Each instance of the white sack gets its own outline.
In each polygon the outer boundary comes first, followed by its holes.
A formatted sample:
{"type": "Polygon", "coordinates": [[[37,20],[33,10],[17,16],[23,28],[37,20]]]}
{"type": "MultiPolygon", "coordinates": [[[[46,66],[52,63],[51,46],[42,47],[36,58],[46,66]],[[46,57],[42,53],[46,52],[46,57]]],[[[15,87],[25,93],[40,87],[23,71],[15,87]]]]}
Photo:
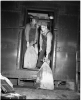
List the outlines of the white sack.
{"type": "Polygon", "coordinates": [[[34,47],[33,46],[29,46],[26,51],[25,53],[24,60],[24,68],[30,68],[31,69],[36,67],[38,56],[36,52],[34,47]]]}
{"type": "Polygon", "coordinates": [[[0,80],[2,79],[5,80],[13,89],[13,85],[9,79],[1,75],[1,72],[0,75],[0,80]]]}
{"type": "Polygon", "coordinates": [[[37,75],[37,79],[36,82],[39,83],[40,83],[40,88],[45,89],[53,90],[54,88],[54,84],[52,71],[49,65],[45,62],[44,62],[39,71],[37,75]]]}

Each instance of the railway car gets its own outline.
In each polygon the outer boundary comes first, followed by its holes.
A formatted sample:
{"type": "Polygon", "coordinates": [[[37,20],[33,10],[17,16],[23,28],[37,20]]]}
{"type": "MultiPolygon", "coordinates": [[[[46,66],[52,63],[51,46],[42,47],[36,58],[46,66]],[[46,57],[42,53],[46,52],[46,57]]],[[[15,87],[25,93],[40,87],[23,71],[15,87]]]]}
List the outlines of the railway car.
{"type": "Polygon", "coordinates": [[[48,21],[50,26],[49,26],[53,36],[52,46],[51,57],[51,64],[50,66],[52,70],[53,74],[54,82],[55,80],[57,84],[58,81],[69,81],[74,82],[78,90],[78,86],[80,79],[80,1],[1,1],[1,71],[2,75],[7,77],[11,80],[14,85],[18,85],[22,83],[24,79],[25,80],[35,80],[37,76],[37,72],[40,70],[36,68],[34,69],[28,69],[24,68],[24,56],[26,49],[25,31],[25,27],[27,23],[29,20],[29,16],[30,14],[34,16],[34,15],[39,17],[39,20],[48,21]]]}

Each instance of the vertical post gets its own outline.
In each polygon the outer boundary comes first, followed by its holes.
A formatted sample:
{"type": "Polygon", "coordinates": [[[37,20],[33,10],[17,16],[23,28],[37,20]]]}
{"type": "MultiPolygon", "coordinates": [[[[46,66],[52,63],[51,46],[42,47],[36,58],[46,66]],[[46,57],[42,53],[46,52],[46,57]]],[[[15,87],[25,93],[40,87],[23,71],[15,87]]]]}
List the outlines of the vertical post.
{"type": "Polygon", "coordinates": [[[80,56],[79,52],[80,54],[79,50],[80,52],[80,16],[78,14],[77,19],[78,17],[77,26],[77,43],[76,56],[76,90],[78,93],[79,87],[79,67],[81,66],[78,65],[80,60],[79,56],[80,56]]]}
{"type": "Polygon", "coordinates": [[[52,68],[53,76],[53,80],[55,78],[54,75],[55,75],[56,63],[56,55],[57,43],[57,31],[56,33],[57,29],[58,28],[55,28],[57,21],[57,10],[56,12],[55,10],[54,15],[53,28],[53,50],[52,63],[52,68]]]}
{"type": "Polygon", "coordinates": [[[56,65],[56,53],[57,41],[57,36],[55,32],[54,33],[54,39],[53,43],[54,41],[54,45],[53,49],[54,47],[53,52],[53,59],[52,66],[53,76],[54,76],[56,65]]]}
{"type": "Polygon", "coordinates": [[[55,65],[56,61],[56,33],[54,31],[56,30],[54,29],[55,23],[55,19],[56,21],[54,14],[53,15],[54,19],[53,20],[53,24],[52,22],[53,27],[51,28],[53,28],[52,33],[53,31],[53,41],[52,42],[53,46],[52,44],[53,49],[52,54],[53,52],[52,59],[52,66],[53,78],[54,79],[55,68],[56,64],[55,65]]]}
{"type": "Polygon", "coordinates": [[[77,56],[77,50],[76,52],[76,92],[78,89],[78,67],[77,56]]]}
{"type": "Polygon", "coordinates": [[[19,31],[18,38],[18,42],[17,55],[17,64],[16,62],[17,67],[15,68],[20,69],[21,64],[20,66],[21,54],[21,46],[22,38],[21,40],[22,36],[22,31],[19,31]]]}

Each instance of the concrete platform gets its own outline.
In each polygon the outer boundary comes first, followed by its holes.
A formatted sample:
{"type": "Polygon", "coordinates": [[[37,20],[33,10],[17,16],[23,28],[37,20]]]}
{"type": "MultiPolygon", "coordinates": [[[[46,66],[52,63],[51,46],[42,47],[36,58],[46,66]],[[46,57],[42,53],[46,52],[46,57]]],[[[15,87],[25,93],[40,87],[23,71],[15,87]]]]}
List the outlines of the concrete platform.
{"type": "Polygon", "coordinates": [[[21,94],[26,95],[26,99],[62,99],[60,100],[65,99],[66,100],[67,99],[71,99],[80,100],[80,93],[77,93],[77,92],[65,89],[61,90],[63,89],[57,89],[50,91],[52,90],[35,89],[35,88],[21,87],[14,87],[16,92],[21,94]]]}

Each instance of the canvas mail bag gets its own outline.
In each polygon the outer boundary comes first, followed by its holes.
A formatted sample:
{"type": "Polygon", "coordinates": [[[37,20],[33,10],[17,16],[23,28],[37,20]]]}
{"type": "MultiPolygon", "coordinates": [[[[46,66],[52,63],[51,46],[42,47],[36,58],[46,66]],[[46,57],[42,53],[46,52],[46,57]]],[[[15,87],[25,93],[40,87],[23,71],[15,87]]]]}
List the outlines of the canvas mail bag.
{"type": "Polygon", "coordinates": [[[40,84],[39,86],[41,86],[39,88],[53,90],[54,88],[54,84],[52,71],[49,65],[50,64],[48,64],[45,62],[44,62],[39,71],[37,75],[37,77],[36,82],[40,84]]]}
{"type": "Polygon", "coordinates": [[[36,67],[38,56],[34,47],[33,46],[29,46],[26,51],[25,53],[24,60],[24,68],[27,68],[32,69],[36,67]]]}

